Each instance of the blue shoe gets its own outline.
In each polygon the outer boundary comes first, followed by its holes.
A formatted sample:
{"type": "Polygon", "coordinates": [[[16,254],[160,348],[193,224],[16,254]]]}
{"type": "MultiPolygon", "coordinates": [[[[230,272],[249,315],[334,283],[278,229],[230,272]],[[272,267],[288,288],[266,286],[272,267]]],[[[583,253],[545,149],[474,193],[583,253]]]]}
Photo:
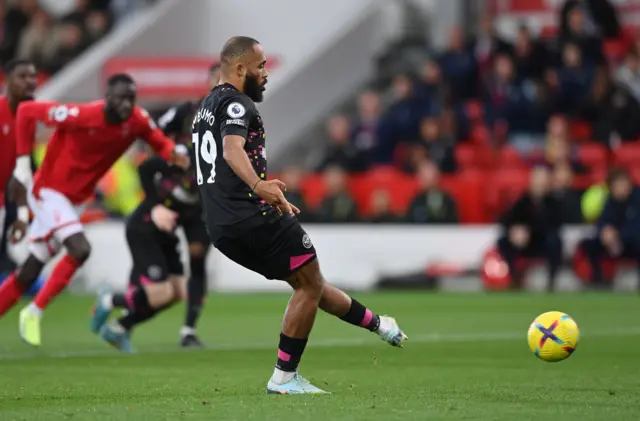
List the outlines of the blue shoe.
{"type": "Polygon", "coordinates": [[[403,347],[404,342],[408,340],[408,337],[404,333],[399,327],[397,322],[394,318],[387,316],[380,316],[380,324],[377,333],[382,340],[388,343],[393,346],[398,347],[403,347]]]}
{"type": "Polygon", "coordinates": [[[98,333],[107,321],[113,308],[108,308],[103,304],[107,299],[110,294],[110,290],[106,289],[101,289],[98,293],[90,322],[90,327],[92,332],[96,334],[98,333]]]}
{"type": "Polygon", "coordinates": [[[104,324],[99,332],[99,336],[105,341],[114,347],[125,353],[134,353],[135,351],[131,344],[129,333],[120,326],[116,324],[114,325],[104,324]]]}
{"type": "Polygon", "coordinates": [[[330,393],[313,386],[310,382],[296,372],[293,378],[285,384],[275,384],[271,378],[267,385],[267,393],[270,394],[326,394],[330,393]]]}

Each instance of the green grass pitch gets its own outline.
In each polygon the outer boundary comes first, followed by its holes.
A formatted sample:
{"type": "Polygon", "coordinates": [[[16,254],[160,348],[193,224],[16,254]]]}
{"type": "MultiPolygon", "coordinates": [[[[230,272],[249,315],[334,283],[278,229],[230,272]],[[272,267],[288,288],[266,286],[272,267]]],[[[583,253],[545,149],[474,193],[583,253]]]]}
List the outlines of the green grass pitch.
{"type": "Polygon", "coordinates": [[[612,294],[498,295],[435,294],[415,292],[357,294],[357,298],[375,311],[394,315],[411,339],[403,350],[392,348],[371,334],[321,313],[301,365],[301,373],[333,394],[326,396],[267,396],[264,389],[275,362],[280,322],[288,296],[277,294],[249,295],[213,295],[208,300],[200,326],[201,337],[214,349],[202,351],[180,351],[176,345],[184,309],[181,304],[134,332],[137,355],[122,355],[99,341],[87,328],[92,299],[67,295],[54,302],[43,320],[43,346],[37,351],[23,344],[17,336],[17,311],[0,320],[0,420],[190,420],[259,421],[312,420],[337,421],[447,420],[516,421],[555,419],[582,421],[638,421],[640,417],[640,296],[612,294]],[[527,350],[526,329],[537,314],[550,310],[567,311],[581,326],[582,339],[575,354],[566,361],[552,364],[539,361],[527,350]]]}

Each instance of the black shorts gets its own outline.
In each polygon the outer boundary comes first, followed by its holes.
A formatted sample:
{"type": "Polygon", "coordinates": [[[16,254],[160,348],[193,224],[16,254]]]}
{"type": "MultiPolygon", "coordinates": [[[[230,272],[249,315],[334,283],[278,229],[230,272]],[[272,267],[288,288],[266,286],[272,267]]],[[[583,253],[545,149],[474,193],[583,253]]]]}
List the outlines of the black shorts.
{"type": "Polygon", "coordinates": [[[316,251],[309,237],[300,224],[297,219],[286,216],[272,221],[267,222],[239,235],[233,235],[225,236],[223,231],[214,244],[217,249],[231,260],[252,271],[260,274],[269,279],[287,280],[292,274],[317,258],[316,251]]]}
{"type": "Polygon", "coordinates": [[[170,275],[184,275],[184,269],[180,257],[179,240],[176,235],[159,231],[155,226],[151,227],[134,227],[128,226],[126,232],[127,241],[133,261],[133,265],[130,276],[130,282],[132,285],[141,286],[148,283],[153,283],[166,281],[170,275]]]}

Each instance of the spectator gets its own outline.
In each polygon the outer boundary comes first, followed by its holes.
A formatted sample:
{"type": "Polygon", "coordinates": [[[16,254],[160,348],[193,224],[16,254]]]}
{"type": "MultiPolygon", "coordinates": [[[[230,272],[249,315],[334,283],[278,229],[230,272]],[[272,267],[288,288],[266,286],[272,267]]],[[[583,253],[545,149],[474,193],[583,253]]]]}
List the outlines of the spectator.
{"type": "Polygon", "coordinates": [[[545,167],[539,166],[532,170],[529,191],[523,194],[501,219],[503,233],[498,242],[498,249],[508,265],[514,288],[522,290],[523,282],[523,273],[517,265],[518,258],[544,257],[547,261],[548,267],[548,290],[553,291],[555,284],[555,279],[562,261],[562,244],[560,236],[560,228],[562,224],[562,212],[561,205],[554,196],[550,194],[549,183],[549,171],[545,167]]]}
{"type": "Polygon", "coordinates": [[[538,81],[543,79],[545,71],[549,65],[549,54],[544,44],[534,40],[527,26],[523,25],[519,27],[514,45],[514,58],[517,77],[521,80],[534,80],[538,81]]]}
{"type": "Polygon", "coordinates": [[[5,11],[3,20],[2,37],[2,41],[0,45],[0,62],[5,63],[16,57],[18,45],[23,31],[28,25],[30,21],[39,10],[38,0],[23,0],[12,6],[4,5],[5,11]]]}
{"type": "Polygon", "coordinates": [[[439,60],[444,76],[448,84],[451,88],[452,100],[458,101],[473,98],[477,92],[476,86],[477,78],[477,66],[473,52],[467,47],[461,28],[457,27],[451,30],[449,48],[442,55],[439,60]]]}
{"type": "Polygon", "coordinates": [[[512,45],[500,37],[495,30],[493,16],[488,13],[484,13],[480,19],[478,27],[478,34],[475,40],[473,48],[475,58],[481,75],[487,70],[491,69],[491,64],[496,54],[511,54],[513,49],[512,45]]]}
{"type": "Polygon", "coordinates": [[[423,114],[428,115],[435,115],[439,113],[442,105],[447,101],[449,94],[449,88],[443,79],[441,69],[438,63],[433,60],[428,60],[423,65],[420,80],[417,89],[417,96],[423,110],[423,114]]]}
{"type": "Polygon", "coordinates": [[[559,112],[566,113],[577,117],[582,116],[586,108],[590,101],[595,75],[594,68],[589,64],[584,62],[580,48],[575,43],[567,43],[563,45],[562,56],[562,64],[558,71],[558,91],[556,97],[556,107],[559,112]]]}
{"type": "Polygon", "coordinates": [[[575,146],[571,141],[570,137],[568,120],[564,116],[556,115],[549,119],[547,132],[545,158],[544,163],[553,169],[557,166],[569,165],[573,173],[584,173],[586,169],[579,160],[575,146]]]}
{"type": "Polygon", "coordinates": [[[616,87],[609,83],[608,79],[603,79],[598,83],[603,85],[597,88],[602,91],[602,96],[594,108],[594,112],[592,117],[595,121],[593,129],[593,135],[595,139],[612,148],[617,147],[621,141],[635,141],[640,134],[640,121],[637,117],[640,113],[640,104],[627,89],[620,87],[616,87]]]}
{"type": "Polygon", "coordinates": [[[575,45],[579,49],[580,55],[589,66],[600,66],[606,64],[603,49],[602,40],[588,31],[585,13],[584,9],[580,5],[570,9],[567,14],[566,24],[561,29],[561,34],[559,40],[559,51],[563,54],[567,44],[575,45]]]}
{"type": "Polygon", "coordinates": [[[506,126],[510,144],[524,154],[528,153],[533,149],[540,146],[540,137],[535,134],[543,130],[539,127],[544,116],[540,114],[536,101],[535,91],[531,89],[527,90],[517,81],[512,60],[508,55],[497,55],[494,61],[494,67],[485,80],[484,88],[485,116],[486,122],[491,128],[496,129],[501,126],[506,126]]]}
{"type": "Polygon", "coordinates": [[[352,138],[354,146],[359,150],[370,155],[377,145],[377,127],[379,123],[381,114],[381,107],[380,98],[377,93],[371,91],[367,91],[360,94],[358,101],[358,115],[352,133],[352,138]]]}
{"type": "Polygon", "coordinates": [[[426,160],[418,168],[417,175],[420,188],[420,192],[413,200],[408,210],[407,217],[408,222],[427,224],[452,224],[458,222],[458,214],[455,202],[451,196],[439,188],[439,171],[437,166],[434,162],[426,160]]]}
{"type": "Polygon", "coordinates": [[[327,188],[327,196],[324,200],[319,208],[317,215],[318,222],[333,223],[339,223],[356,222],[358,218],[357,210],[355,202],[351,197],[347,189],[347,174],[340,166],[330,166],[324,170],[325,183],[327,188]]]}
{"type": "Polygon", "coordinates": [[[600,262],[603,257],[633,259],[640,264],[640,191],[634,188],[629,174],[624,169],[614,169],[608,174],[607,181],[610,193],[602,212],[596,223],[596,236],[584,242],[584,249],[592,267],[592,283],[595,288],[601,288],[606,285],[601,268],[600,262]]]}
{"type": "Polygon", "coordinates": [[[26,28],[22,32],[18,46],[17,52],[17,56],[23,58],[29,58],[34,61],[37,65],[41,65],[44,59],[52,55],[56,48],[57,41],[55,36],[55,32],[49,16],[43,11],[38,11],[33,16],[26,28]]]}
{"type": "Polygon", "coordinates": [[[567,162],[556,165],[552,170],[553,184],[553,194],[560,204],[562,212],[562,222],[566,224],[579,224],[584,222],[581,207],[581,192],[573,189],[573,172],[571,167],[567,162]]]}
{"type": "MultiPolygon", "coordinates": [[[[432,117],[426,117],[421,121],[420,132],[420,141],[414,146],[412,155],[421,157],[423,156],[434,162],[442,172],[449,173],[455,172],[456,168],[454,153],[454,145],[455,139],[451,133],[442,133],[440,128],[441,124],[438,118],[432,117]]],[[[414,173],[417,169],[414,161],[414,165],[411,169],[414,173]]]]}
{"type": "Polygon", "coordinates": [[[399,218],[390,211],[390,199],[389,194],[386,190],[380,189],[372,191],[371,198],[371,213],[367,219],[367,222],[376,223],[390,223],[399,222],[399,218]]]}
{"type": "Polygon", "coordinates": [[[330,118],[327,123],[327,131],[329,139],[329,145],[319,169],[323,170],[330,166],[337,165],[350,172],[359,172],[367,169],[369,165],[367,154],[357,149],[351,142],[351,132],[349,120],[344,115],[337,115],[330,118]]]}
{"type": "Polygon", "coordinates": [[[286,199],[301,211],[297,218],[302,222],[308,222],[312,220],[312,216],[311,215],[305,199],[300,190],[303,177],[303,172],[301,168],[296,166],[289,166],[282,171],[281,175],[281,179],[285,184],[287,189],[286,192],[286,199]]]}
{"type": "Polygon", "coordinates": [[[379,143],[376,153],[376,162],[383,164],[387,164],[392,162],[395,149],[400,142],[405,142],[417,138],[419,130],[418,128],[421,115],[419,101],[416,95],[412,78],[406,74],[402,74],[394,77],[392,89],[394,101],[382,117],[379,127],[378,136],[379,143]]]}
{"type": "Polygon", "coordinates": [[[618,70],[616,74],[616,82],[626,89],[634,98],[636,102],[640,102],[640,63],[637,50],[630,50],[627,54],[623,65],[618,70]]]}
{"type": "Polygon", "coordinates": [[[72,60],[84,50],[86,46],[85,40],[83,37],[83,31],[82,27],[74,23],[68,23],[60,26],[59,29],[57,43],[56,47],[50,56],[46,58],[43,63],[43,67],[48,71],[54,73],[61,69],[65,65],[72,60]]]}
{"type": "Polygon", "coordinates": [[[110,27],[110,23],[108,15],[104,12],[98,11],[91,11],[88,15],[85,24],[85,28],[87,39],[88,44],[91,44],[101,39],[109,31],[110,27]]]}

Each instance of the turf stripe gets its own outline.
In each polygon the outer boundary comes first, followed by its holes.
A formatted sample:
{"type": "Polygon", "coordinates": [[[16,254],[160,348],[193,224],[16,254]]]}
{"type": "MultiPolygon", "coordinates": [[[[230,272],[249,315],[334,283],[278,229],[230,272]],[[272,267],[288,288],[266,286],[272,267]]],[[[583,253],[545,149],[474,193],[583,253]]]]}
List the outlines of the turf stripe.
{"type": "MultiPolygon", "coordinates": [[[[461,333],[455,334],[443,333],[430,333],[411,335],[407,347],[414,343],[479,342],[521,340],[526,340],[526,331],[511,332],[461,333]]],[[[109,348],[105,345],[102,349],[53,353],[44,351],[39,352],[11,353],[0,354],[0,361],[7,360],[18,360],[38,358],[68,358],[97,357],[101,356],[110,357],[121,355],[116,351],[109,348]]],[[[310,340],[310,347],[344,347],[359,346],[376,343],[373,335],[363,334],[361,338],[343,338],[310,340]]],[[[223,344],[201,351],[187,351],[190,352],[233,351],[264,350],[275,349],[276,345],[274,342],[254,342],[250,343],[223,344]]],[[[594,330],[585,333],[587,337],[604,337],[634,335],[640,335],[640,326],[626,328],[594,330]]],[[[170,354],[180,352],[174,345],[169,345],[145,350],[140,354],[170,354]]]]}

